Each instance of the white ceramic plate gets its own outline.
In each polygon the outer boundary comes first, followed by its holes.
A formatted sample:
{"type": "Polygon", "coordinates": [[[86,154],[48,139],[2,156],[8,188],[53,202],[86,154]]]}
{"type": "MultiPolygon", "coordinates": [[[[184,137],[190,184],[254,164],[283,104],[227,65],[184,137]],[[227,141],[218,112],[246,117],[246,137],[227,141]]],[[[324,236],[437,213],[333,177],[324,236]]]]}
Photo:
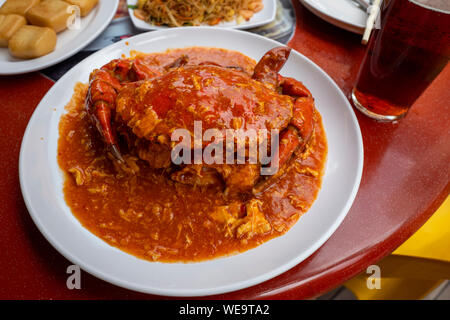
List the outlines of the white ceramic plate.
{"type": "MultiPolygon", "coordinates": [[[[7,48],[0,48],[0,75],[9,75],[18,74],[40,70],[58,63],[77,53],[97,37],[107,26],[113,18],[118,6],[119,0],[100,0],[97,6],[85,17],[81,18],[81,27],[77,30],[67,30],[58,33],[57,45],[54,51],[44,56],[37,58],[28,60],[15,58],[10,55],[7,48]]],[[[7,0],[0,0],[1,5],[7,0]]]]}
{"type": "Polygon", "coordinates": [[[363,34],[366,24],[367,14],[356,6],[355,3],[350,0],[299,0],[305,7],[318,16],[328,22],[336,26],[355,33],[363,34]]]}
{"type": "Polygon", "coordinates": [[[288,270],[309,256],[327,240],[343,220],[351,206],[359,186],[363,164],[363,148],[361,134],[356,117],[347,99],[329,76],[311,61],[294,50],[281,73],[299,79],[310,89],[316,100],[317,108],[321,113],[329,144],[327,165],[322,188],[313,206],[285,235],[271,240],[256,248],[234,256],[196,263],[159,263],[139,259],[107,244],[84,228],[72,214],[63,197],[63,174],[57,163],[58,124],[61,116],[65,113],[64,106],[70,100],[76,81],[87,82],[91,71],[124,54],[128,55],[131,49],[147,52],[160,52],[173,47],[206,46],[237,50],[257,60],[269,49],[282,44],[248,32],[220,28],[193,27],[189,28],[175,28],[141,34],[114,44],[91,55],[69,71],[55,83],[39,104],[30,120],[22,142],[19,167],[22,192],[28,209],[35,223],[46,238],[61,254],[84,270],[102,279],[122,287],[153,294],[183,296],[196,296],[223,293],[251,286],[276,276],[288,270]]]}
{"type": "MultiPolygon", "coordinates": [[[[240,24],[238,24],[234,21],[226,22],[219,23],[216,27],[230,28],[239,29],[246,29],[258,27],[270,23],[275,20],[276,14],[276,0],[263,0],[264,8],[259,12],[253,15],[251,19],[240,24]]],[[[136,28],[143,30],[160,30],[170,28],[166,26],[158,26],[150,24],[142,20],[135,17],[133,13],[133,9],[129,9],[129,14],[133,23],[136,28]]],[[[137,0],[127,0],[128,5],[135,5],[137,2],[137,0]]]]}

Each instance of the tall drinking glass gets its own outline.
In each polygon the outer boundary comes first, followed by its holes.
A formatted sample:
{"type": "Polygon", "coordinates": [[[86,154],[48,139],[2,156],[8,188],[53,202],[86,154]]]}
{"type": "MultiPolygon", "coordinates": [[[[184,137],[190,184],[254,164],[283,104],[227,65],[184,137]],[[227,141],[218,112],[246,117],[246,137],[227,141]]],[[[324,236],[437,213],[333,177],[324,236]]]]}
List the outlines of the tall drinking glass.
{"type": "Polygon", "coordinates": [[[373,31],[365,57],[360,68],[356,84],[352,93],[352,101],[360,111],[370,117],[383,121],[391,121],[404,117],[411,106],[414,102],[446,65],[450,56],[450,0],[391,0],[385,1],[381,13],[381,28],[373,31]]]}

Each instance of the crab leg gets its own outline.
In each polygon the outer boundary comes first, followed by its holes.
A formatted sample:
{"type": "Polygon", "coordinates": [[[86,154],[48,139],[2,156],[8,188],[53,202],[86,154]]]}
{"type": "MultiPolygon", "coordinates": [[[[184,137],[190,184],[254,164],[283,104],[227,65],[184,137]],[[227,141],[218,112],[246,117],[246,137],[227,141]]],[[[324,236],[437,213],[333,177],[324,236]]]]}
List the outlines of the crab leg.
{"type": "Polygon", "coordinates": [[[291,48],[279,46],[272,49],[265,53],[254,68],[254,72],[252,78],[265,84],[271,88],[275,90],[278,88],[278,73],[284,65],[288,58],[291,52],[291,48]]]}

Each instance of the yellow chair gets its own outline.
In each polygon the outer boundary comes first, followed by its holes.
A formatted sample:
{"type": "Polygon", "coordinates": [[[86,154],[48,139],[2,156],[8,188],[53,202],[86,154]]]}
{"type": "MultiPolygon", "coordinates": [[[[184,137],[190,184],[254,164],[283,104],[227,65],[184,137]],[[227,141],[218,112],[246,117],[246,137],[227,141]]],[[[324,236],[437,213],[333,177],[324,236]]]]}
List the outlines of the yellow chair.
{"type": "Polygon", "coordinates": [[[450,196],[447,199],[425,224],[393,253],[376,264],[380,267],[381,275],[380,289],[368,289],[367,280],[370,275],[364,272],[343,284],[361,300],[371,300],[422,299],[446,279],[450,279],[450,196]]]}

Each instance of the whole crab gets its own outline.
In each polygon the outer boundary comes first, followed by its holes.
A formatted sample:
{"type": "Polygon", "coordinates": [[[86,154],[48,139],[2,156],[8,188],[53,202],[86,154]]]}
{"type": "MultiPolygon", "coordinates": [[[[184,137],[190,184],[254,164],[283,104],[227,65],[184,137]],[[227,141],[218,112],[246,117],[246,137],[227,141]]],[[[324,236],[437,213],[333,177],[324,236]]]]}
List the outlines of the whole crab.
{"type": "MultiPolygon", "coordinates": [[[[279,154],[279,168],[283,168],[296,150],[303,149],[314,131],[314,100],[306,87],[295,79],[282,76],[278,74],[288,58],[291,50],[286,47],[276,47],[265,53],[255,67],[252,75],[247,74],[240,67],[222,66],[206,61],[197,65],[189,64],[188,56],[182,56],[161,70],[150,67],[138,59],[120,59],[114,60],[91,73],[88,94],[86,98],[86,108],[110,152],[117,161],[123,162],[122,152],[118,143],[117,132],[131,131],[135,138],[133,143],[140,159],[146,160],[151,167],[158,168],[174,167],[170,174],[172,180],[186,184],[205,186],[223,184],[228,192],[244,193],[261,191],[255,185],[267,184],[268,179],[260,176],[261,163],[251,164],[189,164],[175,167],[171,161],[171,152],[173,145],[170,138],[173,130],[183,128],[194,134],[194,121],[198,120],[202,121],[202,131],[213,128],[218,130],[235,129],[278,129],[280,133],[279,154]]],[[[203,142],[202,148],[206,147],[207,142],[203,142]]]]}

